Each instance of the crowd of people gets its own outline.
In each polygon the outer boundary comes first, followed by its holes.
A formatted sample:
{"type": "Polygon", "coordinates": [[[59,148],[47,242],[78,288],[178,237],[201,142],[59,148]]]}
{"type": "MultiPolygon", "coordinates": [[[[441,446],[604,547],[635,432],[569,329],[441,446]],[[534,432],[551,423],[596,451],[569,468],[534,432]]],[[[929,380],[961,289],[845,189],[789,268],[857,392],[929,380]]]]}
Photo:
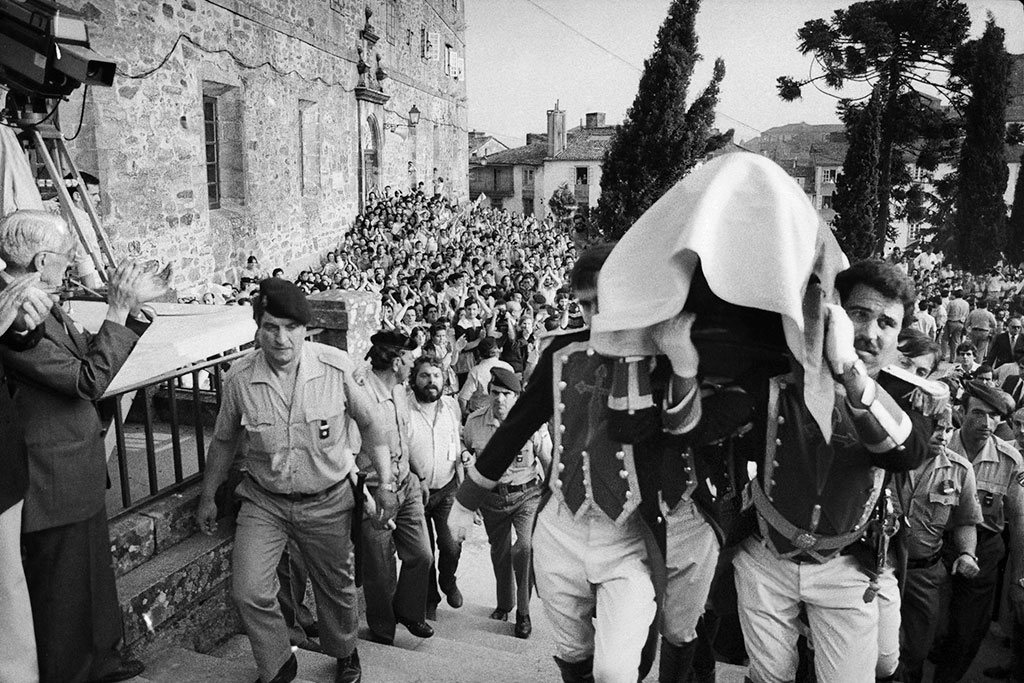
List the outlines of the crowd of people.
{"type": "MultiPolygon", "coordinates": [[[[982,278],[947,267],[931,250],[842,266],[840,249],[783,170],[757,155],[733,154],[711,161],[682,180],[617,244],[578,249],[568,231],[555,222],[384,188],[315,271],[266,273],[251,259],[235,288],[254,307],[256,351],[235,362],[226,377],[196,518],[202,532],[214,534],[226,514],[225,487],[236,500],[231,589],[263,683],[288,683],[298,675],[295,645],[337,658],[336,682],[359,682],[357,584],[364,590],[369,639],[394,646],[397,626],[429,639],[440,603],[459,610],[461,543],[476,522],[485,528],[495,580],[493,619],[509,623],[509,636],[530,638],[534,586],[552,628],[555,661],[563,682],[644,680],[660,649],[659,682],[714,681],[716,658],[745,664],[754,683],[921,681],[930,657],[937,683],[960,681],[974,660],[996,606],[1003,605],[1018,637],[1024,616],[1024,342],[1020,314],[1021,271],[1001,266],[982,278]],[[308,339],[311,292],[334,287],[379,295],[382,315],[365,359],[308,339]],[[701,212],[695,198],[711,191],[724,208],[713,217],[701,212]],[[315,617],[302,603],[309,581],[317,600],[315,617]]],[[[1,590],[14,608],[0,611],[0,679],[16,681],[90,682],[122,680],[141,672],[141,663],[122,658],[103,495],[99,397],[151,320],[141,306],[158,294],[138,265],[124,265],[110,281],[108,321],[92,336],[36,291],[59,285],[75,254],[66,223],[43,212],[16,212],[0,221],[0,255],[8,264],[0,297],[0,352],[12,392],[3,391],[15,481],[3,481],[1,590]]],[[[1015,650],[998,674],[1024,681],[1024,661],[1015,650]]]]}

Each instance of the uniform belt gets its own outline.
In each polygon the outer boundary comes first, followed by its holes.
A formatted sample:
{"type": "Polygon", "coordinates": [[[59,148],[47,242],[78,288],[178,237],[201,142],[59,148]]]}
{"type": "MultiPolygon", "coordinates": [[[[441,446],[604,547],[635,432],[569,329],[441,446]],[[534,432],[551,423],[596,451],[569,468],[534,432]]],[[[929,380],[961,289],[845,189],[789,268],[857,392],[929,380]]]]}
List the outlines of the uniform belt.
{"type": "Polygon", "coordinates": [[[323,496],[333,491],[338,488],[344,483],[348,481],[347,477],[318,492],[308,493],[292,492],[294,493],[282,493],[269,490],[260,484],[250,475],[250,480],[266,494],[293,502],[300,502],[323,496]]]}
{"type": "Polygon", "coordinates": [[[789,540],[795,547],[803,550],[830,551],[844,548],[861,538],[864,529],[859,529],[842,535],[822,536],[800,528],[785,519],[772,504],[756,479],[749,483],[752,500],[758,513],[771,528],[789,540]]]}
{"type": "Polygon", "coordinates": [[[922,569],[934,566],[942,558],[942,552],[941,550],[928,557],[919,559],[908,559],[907,564],[907,569],[922,569]]]}
{"type": "Polygon", "coordinates": [[[504,495],[511,493],[515,493],[524,491],[534,487],[540,482],[536,478],[531,481],[523,484],[502,484],[500,483],[495,487],[494,492],[504,495]]]}

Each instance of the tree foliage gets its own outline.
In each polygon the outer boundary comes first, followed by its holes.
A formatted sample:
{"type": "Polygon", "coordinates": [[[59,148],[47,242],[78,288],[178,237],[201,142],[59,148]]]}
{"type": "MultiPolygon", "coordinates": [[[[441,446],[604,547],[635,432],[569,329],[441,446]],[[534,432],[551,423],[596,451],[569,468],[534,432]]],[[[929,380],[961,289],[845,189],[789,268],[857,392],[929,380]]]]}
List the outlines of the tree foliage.
{"type": "Polygon", "coordinates": [[[725,144],[731,137],[731,132],[716,136],[712,128],[721,82],[725,74],[724,61],[716,60],[712,80],[688,108],[686,100],[694,64],[702,58],[697,51],[695,24],[700,0],[674,0],[660,29],[654,51],[646,62],[635,99],[604,157],[600,199],[595,217],[605,239],[618,239],[656,201],[712,149],[725,144]]]}
{"type": "Polygon", "coordinates": [[[875,251],[875,224],[878,208],[878,194],[880,127],[881,104],[884,98],[884,90],[878,85],[875,92],[867,103],[858,105],[850,104],[844,108],[842,117],[845,124],[848,146],[842,172],[837,179],[835,192],[833,196],[833,207],[837,214],[832,225],[839,244],[852,261],[871,257],[875,251]]]}
{"type": "Polygon", "coordinates": [[[566,221],[573,213],[576,208],[577,204],[574,193],[569,187],[568,183],[564,182],[556,189],[549,200],[548,204],[549,208],[558,222],[566,221]]]}
{"type": "MultiPolygon", "coordinates": [[[[784,75],[778,79],[779,96],[786,100],[800,98],[803,86],[811,85],[839,90],[851,83],[866,83],[876,92],[881,85],[884,93],[879,115],[878,198],[874,233],[875,253],[881,253],[889,233],[894,201],[899,205],[897,212],[908,212],[902,201],[915,196],[905,172],[905,159],[911,158],[924,168],[934,168],[956,138],[957,126],[926,91],[941,91],[955,108],[962,102],[962,93],[947,86],[945,80],[954,53],[967,37],[970,23],[967,7],[962,0],[864,0],[834,12],[829,20],[817,19],[806,22],[798,33],[800,53],[814,57],[819,73],[802,81],[784,75]]],[[[909,212],[921,216],[920,209],[911,205],[909,212]]],[[[861,186],[871,181],[857,181],[861,186]]]]}
{"type": "Polygon", "coordinates": [[[1000,252],[1005,245],[1006,207],[1003,196],[1007,184],[1008,172],[1005,155],[1005,118],[1011,61],[1005,50],[1003,33],[990,14],[983,36],[965,44],[957,53],[951,76],[963,81],[970,89],[971,95],[965,109],[965,136],[962,144],[958,168],[959,176],[955,225],[960,262],[964,267],[975,271],[992,266],[1000,259],[1000,252]]]}

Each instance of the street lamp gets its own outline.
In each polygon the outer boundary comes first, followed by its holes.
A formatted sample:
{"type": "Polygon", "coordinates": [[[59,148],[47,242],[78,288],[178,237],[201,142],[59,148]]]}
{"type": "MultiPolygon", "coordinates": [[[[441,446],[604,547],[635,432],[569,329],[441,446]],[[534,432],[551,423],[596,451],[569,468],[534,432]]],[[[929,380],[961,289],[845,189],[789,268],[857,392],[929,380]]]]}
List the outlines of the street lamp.
{"type": "Polygon", "coordinates": [[[418,125],[420,118],[420,112],[415,103],[408,112],[408,119],[403,123],[384,123],[384,129],[390,132],[395,132],[400,127],[414,128],[418,125]]]}

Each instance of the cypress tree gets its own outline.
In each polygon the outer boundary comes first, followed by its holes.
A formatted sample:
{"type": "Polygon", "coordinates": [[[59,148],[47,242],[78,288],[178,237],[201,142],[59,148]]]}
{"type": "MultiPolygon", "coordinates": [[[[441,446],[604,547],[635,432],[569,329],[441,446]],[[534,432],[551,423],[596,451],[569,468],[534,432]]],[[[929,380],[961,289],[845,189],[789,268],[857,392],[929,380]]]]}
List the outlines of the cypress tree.
{"type": "Polygon", "coordinates": [[[1010,68],[1010,59],[1005,50],[1003,33],[990,14],[983,36],[965,44],[958,52],[952,75],[963,80],[972,92],[965,111],[965,135],[960,154],[955,223],[960,261],[963,266],[976,272],[997,262],[1005,245],[1006,206],[1003,197],[1007,185],[1008,173],[1005,155],[1005,118],[1010,68]]]}
{"type": "Polygon", "coordinates": [[[712,140],[719,145],[725,142],[721,137],[712,138],[712,125],[721,82],[725,74],[724,61],[716,60],[712,81],[687,109],[686,98],[694,65],[701,57],[697,51],[695,24],[700,0],[674,0],[660,29],[654,51],[646,61],[636,96],[623,124],[617,127],[613,140],[603,159],[601,195],[596,212],[597,225],[606,239],[617,239],[658,199],[704,157],[712,140]]]}
{"type": "Polygon", "coordinates": [[[833,197],[833,207],[837,214],[833,226],[837,240],[851,261],[869,258],[876,252],[875,226],[878,212],[879,153],[881,108],[884,99],[883,86],[878,85],[865,105],[846,105],[842,111],[848,145],[842,172],[836,180],[836,191],[833,197]]]}

